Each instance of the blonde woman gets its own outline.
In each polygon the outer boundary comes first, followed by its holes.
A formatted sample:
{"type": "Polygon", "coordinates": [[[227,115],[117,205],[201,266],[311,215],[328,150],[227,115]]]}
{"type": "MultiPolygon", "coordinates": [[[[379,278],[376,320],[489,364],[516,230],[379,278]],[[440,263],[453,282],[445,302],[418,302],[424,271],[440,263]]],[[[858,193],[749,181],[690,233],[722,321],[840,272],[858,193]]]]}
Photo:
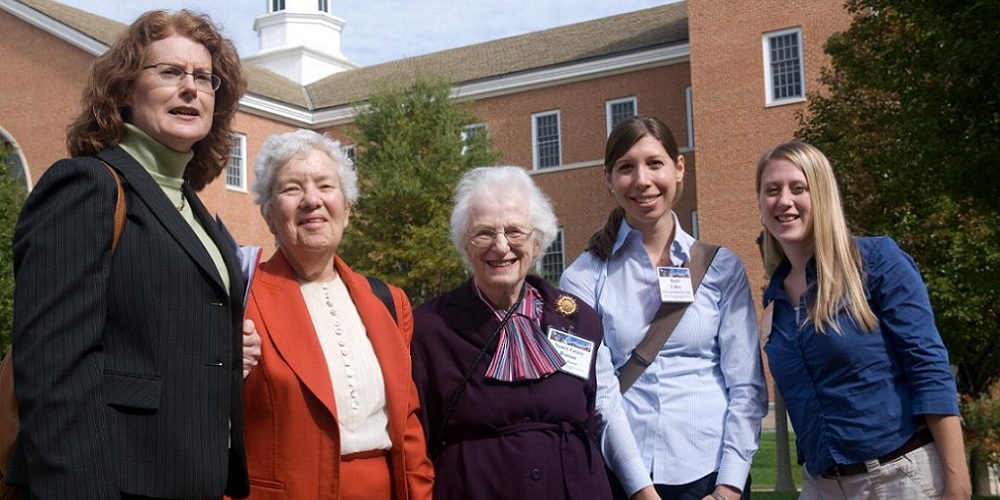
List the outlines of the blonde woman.
{"type": "Polygon", "coordinates": [[[913,260],[888,237],[854,238],[847,228],[832,167],[817,148],[801,142],[788,142],[765,153],[757,165],[756,184],[764,234],[764,261],[771,280],[765,291],[765,347],[772,375],[785,399],[796,434],[799,460],[804,462],[802,499],[933,498],[969,498],[971,489],[962,440],[955,381],[949,369],[948,354],[936,328],[928,294],[913,260]]]}

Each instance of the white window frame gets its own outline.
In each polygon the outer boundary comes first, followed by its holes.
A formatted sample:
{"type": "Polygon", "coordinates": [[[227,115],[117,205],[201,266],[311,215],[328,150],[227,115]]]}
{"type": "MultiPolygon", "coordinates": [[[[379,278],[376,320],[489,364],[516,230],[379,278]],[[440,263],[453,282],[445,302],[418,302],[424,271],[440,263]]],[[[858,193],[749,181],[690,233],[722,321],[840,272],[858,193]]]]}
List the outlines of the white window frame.
{"type": "Polygon", "coordinates": [[[561,131],[561,116],[559,110],[549,110],[551,111],[540,112],[532,114],[532,144],[533,170],[541,170],[560,167],[563,163],[562,158],[561,131]],[[556,146],[558,150],[558,161],[556,165],[547,165],[543,167],[540,164],[540,148],[538,132],[538,125],[539,119],[555,115],[556,121],[556,146]]]}
{"type": "Polygon", "coordinates": [[[269,12],[278,12],[283,11],[287,8],[286,5],[286,0],[270,0],[268,3],[269,12]]]}
{"type": "Polygon", "coordinates": [[[536,264],[536,272],[543,278],[552,282],[558,283],[559,279],[566,268],[565,249],[565,240],[563,228],[558,228],[557,235],[551,244],[543,251],[536,264]],[[559,269],[554,277],[546,275],[545,265],[546,257],[552,256],[558,254],[558,265],[559,269]],[[558,248],[552,248],[558,244],[558,248]]]}
{"type": "Polygon", "coordinates": [[[797,27],[765,33],[762,38],[762,43],[764,63],[765,93],[766,91],[765,102],[767,106],[801,102],[806,100],[806,86],[804,62],[802,29],[797,27]],[[771,47],[771,41],[776,38],[788,36],[794,34],[797,44],[798,76],[800,83],[800,89],[801,95],[786,97],[774,97],[772,52],[771,47]]]}
{"type": "Polygon", "coordinates": [[[226,165],[225,178],[225,184],[227,189],[243,192],[247,192],[247,136],[241,133],[233,132],[232,136],[235,144],[226,165]],[[230,182],[238,176],[237,183],[230,182]]]}
{"type": "Polygon", "coordinates": [[[462,148],[461,154],[464,155],[468,152],[469,147],[468,142],[469,138],[474,134],[479,133],[489,133],[488,124],[483,122],[463,126],[461,134],[462,148]]]}
{"type": "Polygon", "coordinates": [[[629,103],[632,105],[633,114],[631,116],[638,116],[638,108],[637,99],[634,95],[629,97],[616,99],[606,101],[606,123],[607,135],[609,136],[614,127],[613,118],[613,108],[617,105],[629,103]]]}
{"type": "Polygon", "coordinates": [[[330,13],[329,2],[329,0],[318,0],[318,10],[321,12],[326,13],[330,13]]]}

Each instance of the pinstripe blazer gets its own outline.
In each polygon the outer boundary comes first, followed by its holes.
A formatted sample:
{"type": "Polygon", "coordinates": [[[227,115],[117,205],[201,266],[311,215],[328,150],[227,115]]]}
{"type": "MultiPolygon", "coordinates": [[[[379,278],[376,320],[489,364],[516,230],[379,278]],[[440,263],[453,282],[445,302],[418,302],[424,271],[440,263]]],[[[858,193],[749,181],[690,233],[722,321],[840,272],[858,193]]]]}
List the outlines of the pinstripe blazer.
{"type": "Polygon", "coordinates": [[[13,241],[16,284],[14,333],[15,381],[21,427],[10,470],[11,483],[28,485],[32,498],[119,499],[122,492],[165,498],[219,498],[225,493],[242,498],[249,492],[242,428],[242,349],[243,283],[237,258],[220,229],[188,184],[182,187],[196,218],[219,247],[229,274],[229,291],[201,241],[146,170],[118,146],[97,155],[119,172],[127,202],[126,223],[117,251],[110,253],[116,188],[110,173],[91,157],[57,161],[42,177],[24,205],[13,241]]]}
{"type": "MultiPolygon", "coordinates": [[[[246,427],[248,459],[252,486],[251,499],[338,499],[340,477],[340,437],[335,396],[325,357],[293,270],[282,253],[278,250],[270,259],[259,266],[253,282],[247,317],[253,319],[262,338],[261,362],[246,379],[246,427]]],[[[388,420],[388,433],[392,444],[391,459],[394,499],[431,499],[433,484],[433,467],[427,456],[423,430],[418,419],[418,397],[412,377],[409,344],[413,330],[413,317],[409,301],[401,289],[389,285],[399,319],[398,327],[363,275],[354,272],[338,256],[333,262],[355,305],[365,327],[383,374],[388,420]]]]}

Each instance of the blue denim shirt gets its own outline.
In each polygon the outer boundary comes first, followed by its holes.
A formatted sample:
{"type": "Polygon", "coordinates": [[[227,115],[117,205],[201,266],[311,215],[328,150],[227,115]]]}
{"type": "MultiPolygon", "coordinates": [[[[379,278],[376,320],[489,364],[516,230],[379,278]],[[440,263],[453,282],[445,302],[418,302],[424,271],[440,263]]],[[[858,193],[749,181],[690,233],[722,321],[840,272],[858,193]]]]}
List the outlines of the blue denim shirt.
{"type": "Polygon", "coordinates": [[[785,401],[796,434],[798,458],[811,475],[818,476],[835,463],[851,464],[880,457],[898,448],[912,436],[924,422],[923,414],[957,415],[959,410],[955,380],[949,368],[948,354],[936,327],[926,288],[913,260],[888,237],[855,239],[864,261],[866,296],[879,324],[874,332],[866,333],[842,310],[838,320],[840,331],[817,332],[813,324],[805,322],[807,298],[813,294],[816,281],[815,260],[810,260],[806,272],[808,288],[799,304],[792,304],[782,287],[790,266],[787,260],[775,271],[764,294],[764,305],[773,304],[772,331],[762,333],[771,372],[785,401]]]}

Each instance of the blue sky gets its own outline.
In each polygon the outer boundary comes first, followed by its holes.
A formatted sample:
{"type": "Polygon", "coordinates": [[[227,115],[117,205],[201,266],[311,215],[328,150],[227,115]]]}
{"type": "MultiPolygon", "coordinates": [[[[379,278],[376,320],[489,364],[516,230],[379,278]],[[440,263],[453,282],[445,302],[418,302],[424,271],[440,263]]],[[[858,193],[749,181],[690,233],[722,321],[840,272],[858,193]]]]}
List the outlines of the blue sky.
{"type": "MultiPolygon", "coordinates": [[[[369,65],[433,52],[647,8],[672,2],[677,0],[349,0],[330,0],[333,14],[347,21],[342,36],[342,52],[354,63],[369,65]]],[[[130,22],[146,10],[158,8],[172,9],[187,8],[208,14],[236,44],[241,56],[250,56],[259,50],[259,42],[253,24],[256,17],[266,12],[267,0],[55,0],[64,4],[125,23],[130,22]]]]}

